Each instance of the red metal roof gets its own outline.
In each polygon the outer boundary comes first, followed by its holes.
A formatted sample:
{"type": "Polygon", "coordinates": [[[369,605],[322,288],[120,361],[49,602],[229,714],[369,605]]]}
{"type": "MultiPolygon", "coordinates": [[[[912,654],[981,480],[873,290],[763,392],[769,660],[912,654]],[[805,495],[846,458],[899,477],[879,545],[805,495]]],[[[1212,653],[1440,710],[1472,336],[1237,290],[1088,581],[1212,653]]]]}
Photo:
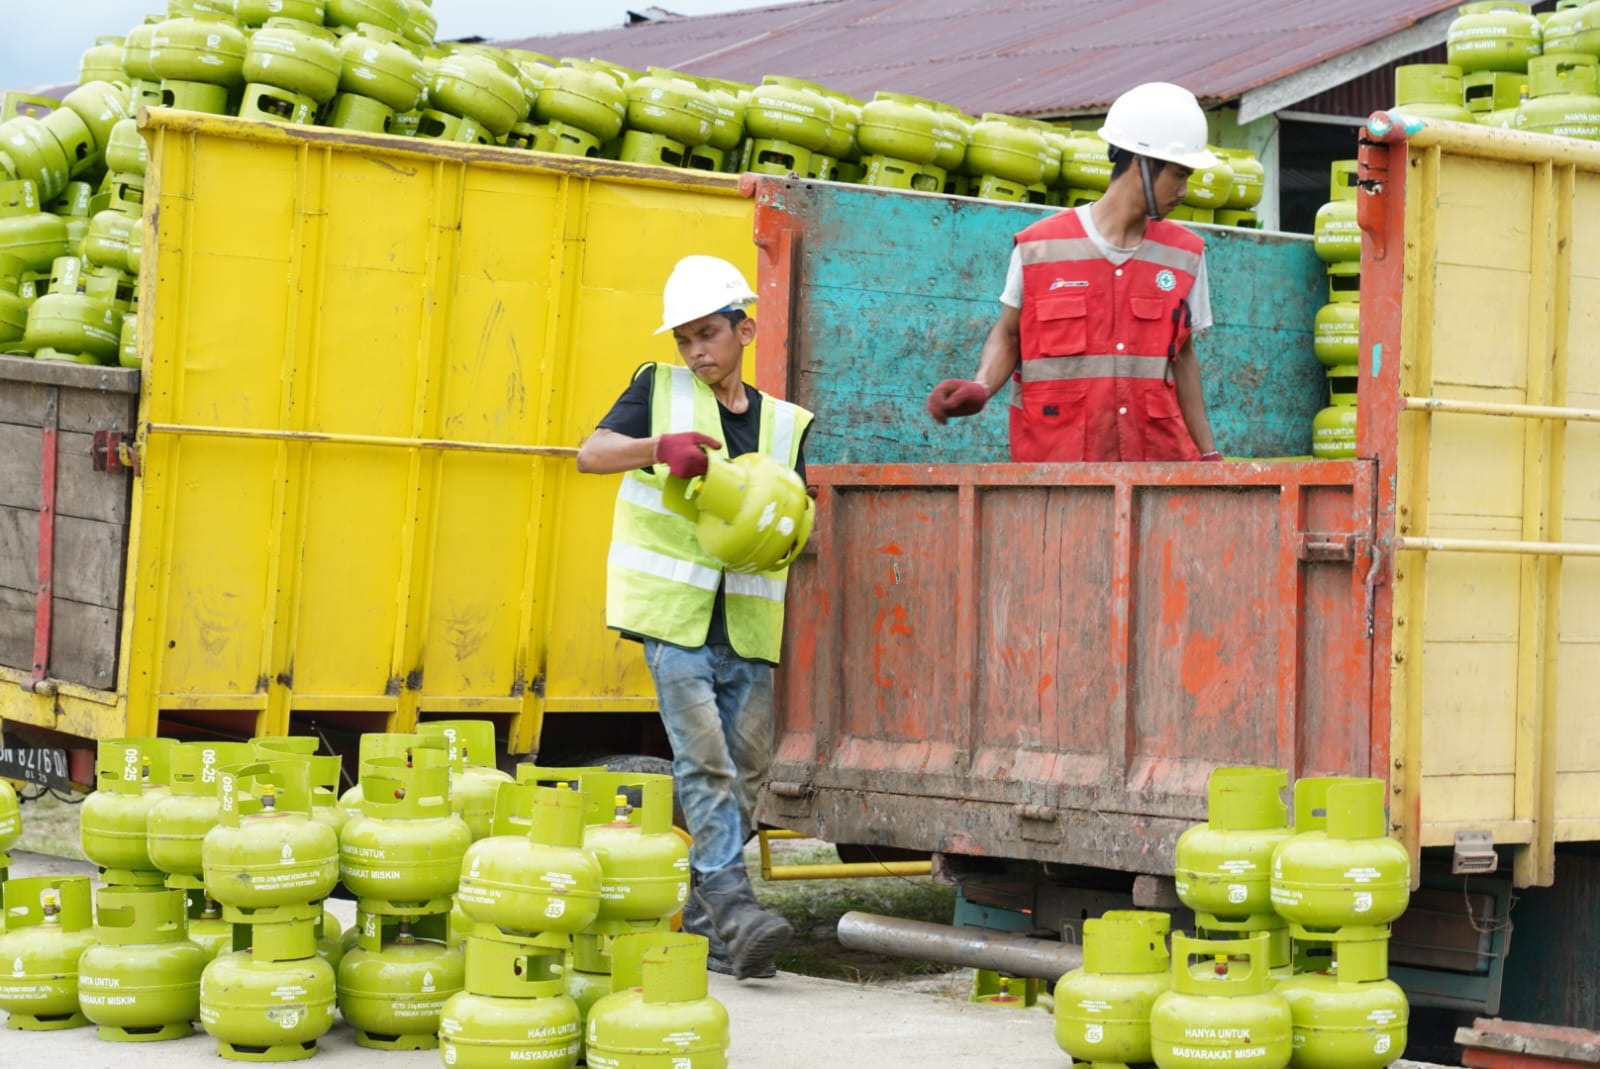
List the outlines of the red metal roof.
{"type": "Polygon", "coordinates": [[[724,14],[666,19],[610,29],[497,42],[562,57],[596,58],[638,69],[654,65],[752,83],[771,73],[802,77],[866,99],[879,88],[934,98],[974,113],[1061,114],[1102,109],[1123,90],[1150,79],[1178,82],[1209,104],[1235,99],[1245,92],[1392,34],[1456,5],[1458,0],[1124,0],[997,0],[981,6],[961,0],[817,0],[724,14]]]}

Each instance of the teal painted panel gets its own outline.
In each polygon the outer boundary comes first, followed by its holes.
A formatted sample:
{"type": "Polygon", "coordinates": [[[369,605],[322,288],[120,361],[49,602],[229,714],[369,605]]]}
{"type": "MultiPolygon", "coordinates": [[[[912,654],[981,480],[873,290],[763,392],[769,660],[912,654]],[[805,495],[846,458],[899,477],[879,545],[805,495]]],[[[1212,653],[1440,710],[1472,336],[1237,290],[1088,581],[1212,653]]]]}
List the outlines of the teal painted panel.
{"type": "MultiPolygon", "coordinates": [[[[775,203],[792,216],[800,231],[798,305],[791,313],[794,395],[821,417],[808,440],[807,459],[813,463],[964,463],[1007,460],[1007,396],[1003,393],[979,416],[937,427],[926,414],[924,401],[934,383],[974,374],[983,340],[996,316],[1013,234],[1054,209],[796,181],[775,195],[775,203]]],[[[1311,347],[1313,316],[1326,298],[1323,269],[1306,237],[1204,227],[1216,326],[1198,342],[1207,404],[1219,446],[1226,454],[1263,457],[1309,454],[1312,416],[1326,403],[1326,379],[1311,347]]]]}

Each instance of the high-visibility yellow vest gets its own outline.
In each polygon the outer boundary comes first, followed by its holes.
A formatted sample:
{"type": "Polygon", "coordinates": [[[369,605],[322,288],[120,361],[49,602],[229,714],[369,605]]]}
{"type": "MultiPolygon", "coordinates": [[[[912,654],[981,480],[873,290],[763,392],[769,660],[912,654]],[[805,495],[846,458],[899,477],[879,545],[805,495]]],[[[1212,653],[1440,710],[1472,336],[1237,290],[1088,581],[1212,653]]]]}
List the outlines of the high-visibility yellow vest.
{"type": "MultiPolygon", "coordinates": [[[[688,648],[697,648],[705,644],[719,584],[725,587],[726,624],[730,643],[739,656],[776,663],[780,657],[787,568],[756,574],[724,573],[721,564],[701,549],[691,522],[666,508],[661,493],[668,470],[664,463],[647,470],[636,470],[624,475],[616,500],[607,574],[607,624],[613,628],[688,648]]],[[[642,367],[636,374],[653,373],[651,435],[694,430],[724,440],[717,401],[712,391],[685,367],[658,363],[642,367]]],[[[796,464],[804,432],[814,417],[802,407],[762,394],[758,450],[792,468],[796,464]]]]}

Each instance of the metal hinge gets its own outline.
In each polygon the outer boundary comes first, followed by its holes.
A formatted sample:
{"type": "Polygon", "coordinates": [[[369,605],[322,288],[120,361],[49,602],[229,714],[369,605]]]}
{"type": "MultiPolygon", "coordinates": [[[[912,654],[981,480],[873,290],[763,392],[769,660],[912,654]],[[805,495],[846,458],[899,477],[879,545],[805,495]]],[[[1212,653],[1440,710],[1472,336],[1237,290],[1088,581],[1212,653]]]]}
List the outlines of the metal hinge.
{"type": "Polygon", "coordinates": [[[91,452],[93,471],[115,474],[127,470],[137,475],[139,471],[137,455],[134,450],[130,437],[121,432],[109,431],[96,431],[93,435],[91,452]]]}
{"type": "Polygon", "coordinates": [[[1492,833],[1486,830],[1463,830],[1455,832],[1451,871],[1453,875],[1473,875],[1494,873],[1498,866],[1498,857],[1493,844],[1492,833]]]}

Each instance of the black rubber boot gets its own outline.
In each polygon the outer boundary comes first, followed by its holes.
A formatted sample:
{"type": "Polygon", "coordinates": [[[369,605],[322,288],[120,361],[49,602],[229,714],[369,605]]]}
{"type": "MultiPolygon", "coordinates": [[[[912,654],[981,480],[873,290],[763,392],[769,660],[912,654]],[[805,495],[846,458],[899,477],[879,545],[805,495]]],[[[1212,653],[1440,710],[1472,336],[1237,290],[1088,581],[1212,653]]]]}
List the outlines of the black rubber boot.
{"type": "MultiPolygon", "coordinates": [[[[697,876],[691,899],[697,899],[702,912],[696,923],[710,920],[724,945],[722,956],[737,979],[770,977],[776,974],[776,958],[792,936],[792,928],[785,919],[759,905],[744,868],[741,864],[706,876],[697,876]]],[[[690,909],[687,905],[684,912],[684,929],[690,931],[690,909]]],[[[713,941],[713,954],[717,948],[713,941]]]]}

